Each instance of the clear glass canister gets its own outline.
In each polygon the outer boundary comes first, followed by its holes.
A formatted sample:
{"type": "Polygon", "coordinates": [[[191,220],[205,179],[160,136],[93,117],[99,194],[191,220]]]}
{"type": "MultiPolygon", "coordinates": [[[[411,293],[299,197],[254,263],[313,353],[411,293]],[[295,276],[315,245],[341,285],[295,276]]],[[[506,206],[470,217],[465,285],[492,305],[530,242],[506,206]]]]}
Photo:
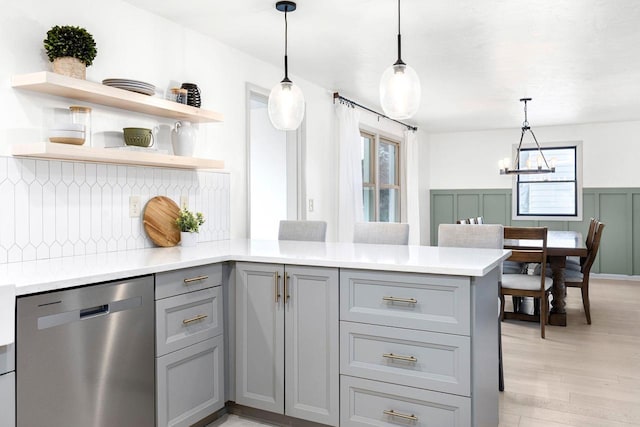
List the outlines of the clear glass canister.
{"type": "Polygon", "coordinates": [[[72,123],[76,124],[80,124],[84,125],[85,131],[85,146],[92,147],[92,141],[91,118],[91,113],[92,109],[90,107],[82,106],[70,106],[69,109],[71,113],[71,119],[72,123]]]}

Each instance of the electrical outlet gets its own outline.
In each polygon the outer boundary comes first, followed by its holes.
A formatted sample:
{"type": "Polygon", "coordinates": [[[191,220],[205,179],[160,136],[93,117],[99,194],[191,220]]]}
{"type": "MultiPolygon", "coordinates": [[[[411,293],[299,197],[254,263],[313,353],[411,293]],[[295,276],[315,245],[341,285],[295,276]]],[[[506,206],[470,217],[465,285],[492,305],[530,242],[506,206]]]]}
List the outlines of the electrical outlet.
{"type": "Polygon", "coordinates": [[[308,204],[308,210],[309,212],[313,212],[314,210],[314,199],[309,199],[308,204]]]}
{"type": "Polygon", "coordinates": [[[180,207],[183,209],[188,208],[188,196],[184,195],[183,194],[180,198],[180,207]]]}
{"type": "Polygon", "coordinates": [[[129,198],[129,217],[132,218],[140,217],[141,211],[141,205],[140,196],[136,195],[131,195],[129,198]]]}

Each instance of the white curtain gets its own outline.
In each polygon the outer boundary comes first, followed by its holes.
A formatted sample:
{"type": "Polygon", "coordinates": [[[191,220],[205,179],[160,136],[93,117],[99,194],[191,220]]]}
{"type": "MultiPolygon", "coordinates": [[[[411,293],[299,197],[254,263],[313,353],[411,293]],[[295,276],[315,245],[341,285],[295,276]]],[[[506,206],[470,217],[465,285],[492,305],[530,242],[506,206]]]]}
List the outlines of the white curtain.
{"type": "Polygon", "coordinates": [[[362,169],[361,162],[362,153],[359,126],[359,112],[349,106],[339,103],[335,107],[337,119],[337,135],[339,147],[339,176],[338,189],[339,193],[338,208],[338,240],[342,242],[353,242],[354,224],[363,221],[362,169]]]}
{"type": "Polygon", "coordinates": [[[405,186],[406,208],[406,220],[409,225],[409,245],[420,245],[420,234],[419,187],[418,140],[416,131],[406,130],[404,133],[404,140],[402,145],[403,159],[405,165],[405,186]]]}

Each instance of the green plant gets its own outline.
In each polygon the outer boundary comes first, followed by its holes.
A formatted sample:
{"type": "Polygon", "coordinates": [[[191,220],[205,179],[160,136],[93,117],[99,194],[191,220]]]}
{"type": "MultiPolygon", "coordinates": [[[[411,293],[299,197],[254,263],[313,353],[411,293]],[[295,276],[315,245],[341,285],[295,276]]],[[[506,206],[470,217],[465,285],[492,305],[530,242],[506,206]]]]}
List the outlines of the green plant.
{"type": "Polygon", "coordinates": [[[44,45],[48,58],[52,63],[56,58],[65,57],[75,57],[89,67],[95,58],[97,53],[96,44],[94,38],[86,29],[75,26],[53,26],[47,33],[47,37],[44,41],[44,45]]]}
{"type": "Polygon", "coordinates": [[[186,208],[180,209],[179,215],[175,222],[179,228],[183,232],[199,232],[199,226],[203,224],[205,221],[202,213],[198,212],[194,214],[186,208]]]}

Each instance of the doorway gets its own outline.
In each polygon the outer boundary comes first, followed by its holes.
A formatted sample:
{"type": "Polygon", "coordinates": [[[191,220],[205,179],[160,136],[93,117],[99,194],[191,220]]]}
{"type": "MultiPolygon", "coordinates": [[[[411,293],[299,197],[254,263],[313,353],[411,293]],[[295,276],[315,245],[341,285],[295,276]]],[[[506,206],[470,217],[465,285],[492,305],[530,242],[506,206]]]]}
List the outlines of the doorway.
{"type": "Polygon", "coordinates": [[[302,192],[302,175],[301,171],[303,123],[297,131],[284,132],[273,128],[268,115],[268,90],[247,84],[247,121],[248,221],[248,237],[252,239],[277,240],[279,221],[286,219],[292,220],[303,219],[304,212],[300,208],[299,200],[304,200],[302,192]]]}

